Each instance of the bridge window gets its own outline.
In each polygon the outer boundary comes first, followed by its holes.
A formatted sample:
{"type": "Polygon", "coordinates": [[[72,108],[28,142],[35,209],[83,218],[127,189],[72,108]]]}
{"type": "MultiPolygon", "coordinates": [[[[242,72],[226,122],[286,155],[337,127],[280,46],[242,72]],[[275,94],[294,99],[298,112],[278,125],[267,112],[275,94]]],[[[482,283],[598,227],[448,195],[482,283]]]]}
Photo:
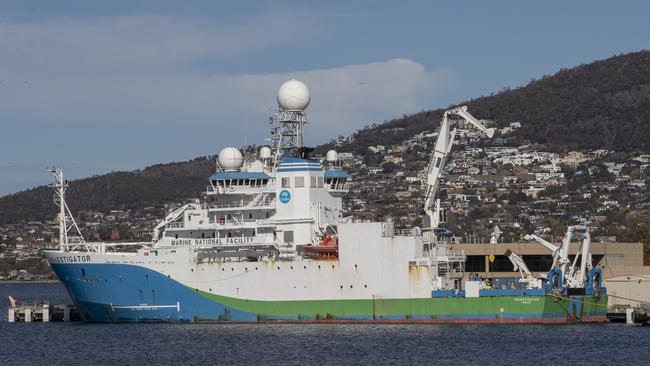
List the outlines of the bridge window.
{"type": "Polygon", "coordinates": [[[294,180],[294,184],[295,188],[303,188],[305,185],[305,181],[304,177],[300,176],[301,177],[295,177],[294,180]]]}
{"type": "Polygon", "coordinates": [[[310,176],[310,187],[313,188],[318,188],[318,181],[317,176],[310,176]]]}
{"type": "Polygon", "coordinates": [[[290,178],[288,177],[283,177],[281,181],[281,187],[284,188],[290,188],[290,178]]]}

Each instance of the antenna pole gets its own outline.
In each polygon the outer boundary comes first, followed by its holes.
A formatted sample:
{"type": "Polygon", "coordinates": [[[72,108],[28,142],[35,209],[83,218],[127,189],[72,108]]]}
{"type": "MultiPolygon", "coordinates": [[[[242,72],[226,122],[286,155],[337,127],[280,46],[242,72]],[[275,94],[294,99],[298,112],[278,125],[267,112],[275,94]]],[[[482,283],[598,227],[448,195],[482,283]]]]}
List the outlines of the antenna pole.
{"type": "Polygon", "coordinates": [[[58,214],[59,232],[59,247],[60,251],[69,251],[69,242],[68,231],[73,228],[74,228],[78,237],[78,243],[86,246],[85,241],[77,224],[69,209],[65,200],[65,192],[68,186],[68,185],[64,178],[64,174],[61,168],[54,167],[49,170],[55,177],[55,182],[50,186],[55,189],[54,202],[60,209],[58,214]],[[70,222],[70,227],[68,227],[68,222],[70,222]]]}
{"type": "Polygon", "coordinates": [[[65,195],[66,185],[62,169],[54,167],[50,170],[55,177],[55,183],[51,186],[55,189],[54,202],[60,209],[58,214],[59,232],[59,247],[60,251],[66,251],[67,247],[67,235],[66,218],[65,195]]]}

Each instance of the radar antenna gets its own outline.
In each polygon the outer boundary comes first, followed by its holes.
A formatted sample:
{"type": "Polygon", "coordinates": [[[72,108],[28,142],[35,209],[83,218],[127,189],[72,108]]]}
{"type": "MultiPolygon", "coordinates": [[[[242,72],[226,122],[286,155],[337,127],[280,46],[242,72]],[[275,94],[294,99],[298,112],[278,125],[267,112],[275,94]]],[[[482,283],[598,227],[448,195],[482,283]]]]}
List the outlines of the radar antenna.
{"type": "Polygon", "coordinates": [[[298,80],[293,79],[284,83],[278,90],[278,101],[279,109],[270,119],[270,124],[277,124],[272,130],[272,148],[275,153],[275,165],[282,156],[294,154],[301,148],[304,147],[304,126],[308,121],[305,112],[306,107],[309,105],[310,95],[308,88],[304,83],[298,80]]]}

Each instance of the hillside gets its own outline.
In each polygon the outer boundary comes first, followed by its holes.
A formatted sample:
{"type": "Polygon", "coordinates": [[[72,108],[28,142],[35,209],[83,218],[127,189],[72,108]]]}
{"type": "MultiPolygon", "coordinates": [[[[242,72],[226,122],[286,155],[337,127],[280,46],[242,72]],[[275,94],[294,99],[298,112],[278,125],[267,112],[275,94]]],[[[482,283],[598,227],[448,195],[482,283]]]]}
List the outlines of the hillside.
{"type": "MultiPolygon", "coordinates": [[[[512,121],[522,121],[524,127],[516,131],[519,142],[544,145],[547,150],[594,148],[629,151],[635,150],[650,151],[650,129],[646,125],[650,119],[650,51],[641,51],[563,70],[519,88],[506,90],[457,104],[468,104],[474,115],[493,120],[500,126],[512,121]]],[[[214,169],[213,159],[204,157],[189,161],[156,165],[132,172],[116,172],[71,182],[69,190],[69,204],[73,212],[84,209],[100,210],[139,208],[199,196],[206,186],[206,178],[214,169]]],[[[422,131],[435,128],[442,115],[442,108],[407,116],[360,130],[353,135],[354,142],[337,146],[338,150],[365,154],[369,145],[391,145],[403,141],[422,131]]],[[[39,187],[0,198],[0,224],[49,219],[54,216],[55,208],[51,199],[51,188],[39,187]]],[[[318,147],[318,151],[324,151],[332,146],[333,142],[318,147]]]]}
{"type": "MultiPolygon", "coordinates": [[[[87,209],[97,210],[103,212],[116,209],[130,209],[154,206],[187,198],[195,198],[207,186],[206,177],[213,173],[215,166],[214,157],[204,157],[185,162],[154,165],[141,170],[130,172],[114,172],[104,175],[71,181],[68,189],[67,200],[72,212],[87,209]]],[[[30,220],[45,220],[54,218],[56,208],[53,203],[53,190],[45,185],[0,198],[0,224],[17,223],[30,220]]]]}
{"type": "MultiPolygon", "coordinates": [[[[545,76],[538,80],[533,80],[525,86],[514,89],[506,89],[490,95],[459,103],[468,105],[473,114],[481,118],[494,120],[500,128],[512,121],[521,121],[525,122],[519,134],[522,143],[544,144],[548,149],[558,151],[567,149],[594,148],[629,151],[636,150],[650,151],[650,145],[650,51],[642,51],[618,56],[569,69],[563,69],[551,76],[545,76]]],[[[361,130],[354,134],[354,144],[344,145],[344,150],[362,153],[368,146],[377,144],[390,145],[400,142],[422,131],[434,128],[442,116],[444,109],[436,109],[407,116],[361,130]]],[[[327,149],[333,145],[328,144],[321,149],[327,149]]]]}

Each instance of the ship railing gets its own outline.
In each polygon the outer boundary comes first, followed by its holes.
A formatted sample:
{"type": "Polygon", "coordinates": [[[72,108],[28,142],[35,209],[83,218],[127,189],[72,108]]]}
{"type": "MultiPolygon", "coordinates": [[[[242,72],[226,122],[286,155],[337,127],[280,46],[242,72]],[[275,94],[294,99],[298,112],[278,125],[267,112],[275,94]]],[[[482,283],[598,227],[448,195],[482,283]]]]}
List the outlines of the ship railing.
{"type": "Polygon", "coordinates": [[[330,185],[327,185],[326,189],[327,187],[328,192],[339,193],[345,193],[349,192],[350,188],[350,185],[346,184],[341,187],[332,188],[330,185]]]}
{"type": "Polygon", "coordinates": [[[83,244],[83,251],[79,244],[73,244],[71,243],[63,246],[63,251],[68,252],[87,252],[104,253],[114,251],[117,249],[124,249],[131,250],[131,248],[136,248],[134,249],[151,246],[152,242],[87,242],[83,244]]]}
{"type": "Polygon", "coordinates": [[[466,256],[463,250],[452,250],[444,248],[437,248],[436,252],[439,259],[446,262],[466,262],[466,256]]]}
{"type": "Polygon", "coordinates": [[[239,208],[253,207],[257,208],[270,207],[274,204],[274,199],[271,198],[256,202],[250,201],[252,202],[243,202],[224,204],[211,204],[209,207],[210,210],[220,209],[239,208]]]}
{"type": "Polygon", "coordinates": [[[387,225],[389,226],[384,227],[383,232],[382,232],[384,237],[405,236],[421,236],[422,234],[421,230],[417,228],[400,228],[396,229],[391,225],[387,225]]]}
{"type": "Polygon", "coordinates": [[[172,222],[165,225],[167,226],[165,227],[170,228],[184,228],[184,223],[182,222],[172,222]]]}
{"type": "Polygon", "coordinates": [[[217,226],[241,226],[247,224],[255,224],[259,222],[259,220],[253,219],[219,219],[210,223],[217,224],[217,226]]]}
{"type": "Polygon", "coordinates": [[[260,192],[265,192],[270,193],[275,192],[275,184],[266,184],[268,185],[254,186],[239,186],[217,187],[207,186],[206,190],[207,194],[256,194],[260,192]]]}

